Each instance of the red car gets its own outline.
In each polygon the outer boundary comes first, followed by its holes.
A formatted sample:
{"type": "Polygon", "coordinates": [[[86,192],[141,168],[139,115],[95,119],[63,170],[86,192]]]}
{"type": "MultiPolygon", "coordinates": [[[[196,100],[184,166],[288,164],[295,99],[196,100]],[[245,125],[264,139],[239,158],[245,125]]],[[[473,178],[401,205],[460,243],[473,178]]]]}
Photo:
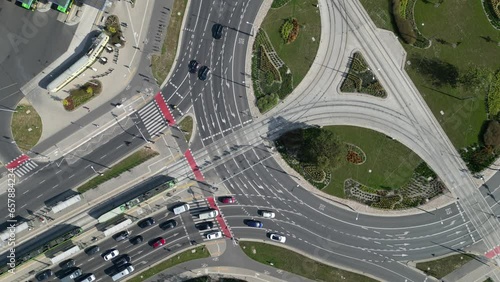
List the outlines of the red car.
{"type": "Polygon", "coordinates": [[[222,203],[229,204],[235,203],[235,198],[231,196],[224,196],[226,197],[221,197],[220,200],[222,203]]]}
{"type": "Polygon", "coordinates": [[[166,242],[166,240],[165,239],[160,237],[161,238],[159,238],[154,242],[153,243],[153,248],[157,248],[163,246],[166,242]]]}

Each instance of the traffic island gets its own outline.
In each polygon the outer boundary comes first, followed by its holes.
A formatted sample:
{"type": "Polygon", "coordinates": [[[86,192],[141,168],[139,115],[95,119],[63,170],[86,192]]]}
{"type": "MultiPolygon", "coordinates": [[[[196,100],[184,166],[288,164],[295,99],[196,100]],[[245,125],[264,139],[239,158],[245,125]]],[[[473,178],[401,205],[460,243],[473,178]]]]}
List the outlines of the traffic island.
{"type": "Polygon", "coordinates": [[[27,102],[23,100],[16,108],[12,118],[11,127],[13,137],[12,141],[16,143],[20,150],[25,153],[35,146],[38,142],[42,134],[42,130],[43,128],[41,119],[34,107],[27,102]]]}
{"type": "Polygon", "coordinates": [[[99,175],[93,178],[86,183],[77,188],[78,193],[83,193],[89,190],[96,188],[101,184],[107,181],[117,177],[124,172],[129,171],[133,168],[160,154],[152,149],[142,149],[134,153],[113,166],[108,170],[98,173],[99,175]]]}
{"type": "Polygon", "coordinates": [[[289,166],[297,172],[313,186],[324,192],[337,197],[353,200],[374,208],[385,209],[405,209],[422,205],[446,191],[445,186],[421,158],[402,144],[391,138],[375,131],[358,127],[346,126],[330,126],[326,127],[302,129],[288,132],[280,137],[276,143],[278,151],[289,166]]]}
{"type": "Polygon", "coordinates": [[[132,282],[140,282],[159,274],[163,271],[176,265],[189,261],[197,259],[206,258],[210,256],[209,252],[204,246],[200,246],[183,252],[172,256],[168,259],[150,267],[146,270],[142,272],[127,280],[127,281],[132,282]]]}
{"type": "Polygon", "coordinates": [[[183,133],[185,139],[189,144],[192,135],[193,129],[193,118],[190,116],[185,116],[179,123],[179,127],[183,133]]]}
{"type": "Polygon", "coordinates": [[[423,271],[428,275],[432,276],[438,279],[442,278],[463,266],[472,260],[477,258],[473,255],[463,253],[465,254],[460,254],[448,256],[440,259],[418,263],[416,265],[417,268],[423,271]]]}
{"type": "Polygon", "coordinates": [[[377,280],[363,275],[326,265],[302,255],[284,248],[278,247],[270,244],[255,242],[246,242],[240,241],[239,245],[247,256],[254,260],[263,264],[272,266],[279,269],[317,281],[347,281],[368,282],[377,281],[377,280]]]}
{"type": "Polygon", "coordinates": [[[371,95],[376,97],[385,98],[388,96],[385,90],[378,80],[376,76],[372,70],[364,59],[360,52],[355,52],[352,57],[350,61],[350,66],[347,75],[341,85],[340,89],[342,92],[355,93],[361,93],[371,95]]]}
{"type": "Polygon", "coordinates": [[[187,6],[187,0],[179,0],[174,2],[170,16],[170,20],[166,32],[165,39],[164,37],[160,55],[153,55],[151,59],[152,68],[152,72],[155,79],[160,84],[165,80],[173,65],[178,46],[178,45],[183,17],[187,6]]]}

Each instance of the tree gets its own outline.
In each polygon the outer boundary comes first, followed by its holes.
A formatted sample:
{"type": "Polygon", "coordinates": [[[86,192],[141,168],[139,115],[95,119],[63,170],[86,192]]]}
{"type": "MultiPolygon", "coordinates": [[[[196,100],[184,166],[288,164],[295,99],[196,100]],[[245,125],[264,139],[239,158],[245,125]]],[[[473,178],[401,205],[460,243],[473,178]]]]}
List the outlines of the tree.
{"type": "Polygon", "coordinates": [[[486,146],[490,146],[496,149],[500,148],[500,124],[499,122],[495,120],[491,120],[489,123],[483,136],[483,140],[486,146]]]}
{"type": "Polygon", "coordinates": [[[342,149],[340,139],[332,132],[327,130],[315,128],[306,129],[304,141],[302,145],[302,158],[316,165],[321,169],[328,170],[335,167],[340,161],[342,149]]]}

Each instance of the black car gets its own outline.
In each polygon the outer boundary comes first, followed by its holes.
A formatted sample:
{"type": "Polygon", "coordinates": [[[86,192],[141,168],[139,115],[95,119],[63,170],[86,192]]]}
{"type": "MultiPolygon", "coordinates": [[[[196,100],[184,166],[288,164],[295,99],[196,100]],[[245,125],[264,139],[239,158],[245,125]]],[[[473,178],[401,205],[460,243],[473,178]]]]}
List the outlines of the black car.
{"type": "Polygon", "coordinates": [[[139,227],[144,228],[151,226],[154,224],[155,224],[155,222],[154,218],[150,217],[148,218],[147,218],[139,222],[138,225],[139,227]]]}
{"type": "Polygon", "coordinates": [[[37,282],[38,281],[42,281],[49,278],[49,277],[53,275],[53,274],[52,270],[48,269],[45,270],[36,275],[37,282]]]}
{"type": "Polygon", "coordinates": [[[198,78],[203,81],[206,80],[210,71],[210,70],[207,66],[203,66],[203,68],[202,66],[198,72],[198,78]]]}
{"type": "Polygon", "coordinates": [[[194,60],[192,60],[189,62],[188,69],[189,67],[189,72],[191,73],[195,73],[197,72],[199,68],[199,64],[198,61],[194,60]]]}
{"type": "Polygon", "coordinates": [[[130,263],[131,259],[130,256],[125,254],[126,255],[121,255],[121,256],[112,261],[114,265],[119,266],[130,263]]]}
{"type": "Polygon", "coordinates": [[[86,250],[87,255],[88,254],[89,255],[93,255],[100,251],[100,250],[99,246],[95,245],[90,247],[86,250]]]}
{"type": "Polygon", "coordinates": [[[140,235],[133,237],[130,241],[131,243],[135,245],[139,244],[143,242],[143,237],[140,235]]]}
{"type": "Polygon", "coordinates": [[[64,261],[60,263],[60,267],[64,269],[70,268],[75,266],[75,261],[73,259],[69,259],[69,260],[64,261]]]}
{"type": "Polygon", "coordinates": [[[175,227],[177,226],[177,222],[176,221],[172,219],[173,220],[169,220],[164,222],[159,225],[160,228],[164,230],[166,229],[170,229],[175,227]]]}
{"type": "Polygon", "coordinates": [[[122,241],[128,238],[129,234],[129,232],[127,231],[122,231],[118,233],[113,236],[114,239],[119,242],[120,241],[122,241]]]}
{"type": "Polygon", "coordinates": [[[204,222],[196,224],[195,227],[199,230],[203,230],[212,229],[213,227],[213,222],[211,221],[207,221],[209,222],[204,222]]]}
{"type": "Polygon", "coordinates": [[[220,24],[214,24],[212,28],[212,34],[215,39],[221,39],[223,31],[223,26],[220,24]]]}

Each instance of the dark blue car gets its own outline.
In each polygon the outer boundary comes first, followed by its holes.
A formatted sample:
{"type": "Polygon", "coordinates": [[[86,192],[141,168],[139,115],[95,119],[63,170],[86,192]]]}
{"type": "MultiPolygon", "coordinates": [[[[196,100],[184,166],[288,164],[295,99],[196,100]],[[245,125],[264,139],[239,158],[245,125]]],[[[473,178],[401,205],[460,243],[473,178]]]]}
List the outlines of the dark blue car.
{"type": "Polygon", "coordinates": [[[259,221],[255,220],[247,220],[246,222],[246,226],[247,225],[251,227],[261,228],[263,227],[263,223],[259,221]]]}

